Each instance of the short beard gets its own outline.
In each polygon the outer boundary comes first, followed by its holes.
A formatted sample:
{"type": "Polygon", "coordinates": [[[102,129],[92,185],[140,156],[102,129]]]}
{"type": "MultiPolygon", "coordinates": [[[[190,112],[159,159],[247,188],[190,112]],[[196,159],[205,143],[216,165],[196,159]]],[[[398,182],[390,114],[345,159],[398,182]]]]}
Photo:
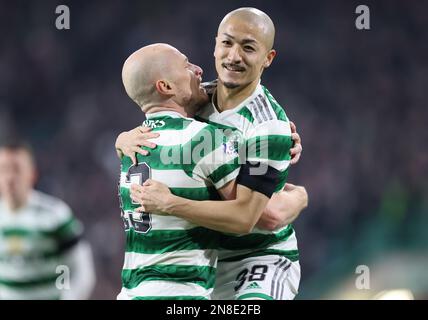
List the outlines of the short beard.
{"type": "Polygon", "coordinates": [[[234,89],[239,87],[239,84],[234,83],[230,82],[223,82],[223,85],[228,89],[234,89]]]}

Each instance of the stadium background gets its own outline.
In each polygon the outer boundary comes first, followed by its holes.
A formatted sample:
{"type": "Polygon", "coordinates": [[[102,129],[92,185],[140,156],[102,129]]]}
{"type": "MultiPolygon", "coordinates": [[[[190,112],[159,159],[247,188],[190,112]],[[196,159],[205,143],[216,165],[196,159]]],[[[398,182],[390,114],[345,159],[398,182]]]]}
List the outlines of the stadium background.
{"type": "Polygon", "coordinates": [[[28,138],[35,147],[40,173],[38,188],[66,200],[85,226],[85,236],[92,245],[96,261],[97,283],[92,299],[113,299],[120,290],[120,274],[123,258],[124,233],[119,214],[116,184],[119,170],[113,147],[116,135],[141,123],[144,117],[124,93],[120,77],[122,63],[131,52],[144,45],[155,42],[167,42],[182,50],[195,63],[203,67],[206,81],[215,77],[213,54],[214,38],[218,24],[227,12],[241,6],[254,6],[266,11],[277,25],[276,46],[278,54],[272,66],[264,73],[263,82],[286,110],[287,114],[297,125],[303,140],[304,151],[300,163],[290,170],[289,181],[306,186],[310,197],[309,206],[295,223],[301,255],[302,275],[299,299],[342,298],[370,299],[384,289],[410,289],[416,299],[428,298],[428,232],[427,173],[428,165],[427,94],[428,56],[428,2],[384,1],[173,1],[12,1],[0,0],[0,136],[15,130],[28,138]],[[355,28],[355,9],[358,4],[367,4],[371,11],[371,31],[360,31],[355,28]],[[55,7],[60,4],[68,5],[71,12],[71,30],[60,31],[55,28],[55,7]],[[355,290],[356,268],[362,265],[370,267],[370,290],[355,290]]]}

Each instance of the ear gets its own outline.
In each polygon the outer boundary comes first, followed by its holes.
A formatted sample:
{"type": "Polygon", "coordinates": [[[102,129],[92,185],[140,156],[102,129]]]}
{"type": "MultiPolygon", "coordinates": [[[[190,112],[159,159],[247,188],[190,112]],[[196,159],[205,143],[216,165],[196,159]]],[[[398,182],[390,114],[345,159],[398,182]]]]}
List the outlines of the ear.
{"type": "Polygon", "coordinates": [[[218,36],[216,36],[215,40],[215,44],[213,54],[214,58],[216,54],[217,43],[218,39],[218,36]]]}
{"type": "Polygon", "coordinates": [[[276,51],[273,49],[271,49],[267,55],[266,58],[264,65],[264,68],[268,68],[271,64],[276,55],[276,51]]]}
{"type": "Polygon", "coordinates": [[[173,89],[170,84],[167,80],[157,80],[155,84],[156,89],[160,95],[172,96],[173,94],[173,89]]]}

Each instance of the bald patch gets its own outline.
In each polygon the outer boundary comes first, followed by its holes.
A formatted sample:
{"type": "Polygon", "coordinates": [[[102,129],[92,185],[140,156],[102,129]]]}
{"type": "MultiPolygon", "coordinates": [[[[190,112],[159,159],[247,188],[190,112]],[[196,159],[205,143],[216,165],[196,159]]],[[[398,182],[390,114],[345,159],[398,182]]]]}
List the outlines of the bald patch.
{"type": "Polygon", "coordinates": [[[251,29],[256,30],[256,33],[259,33],[259,41],[264,44],[267,50],[271,50],[273,47],[275,35],[275,28],[273,22],[267,14],[260,10],[255,8],[239,8],[229,13],[224,17],[219,26],[218,31],[218,35],[221,35],[226,27],[231,24],[237,24],[242,23],[250,26],[251,29]]]}
{"type": "Polygon", "coordinates": [[[170,68],[168,62],[171,57],[178,52],[175,48],[166,44],[154,44],[142,48],[131,54],[125,62],[122,71],[122,80],[126,91],[130,98],[136,102],[142,108],[146,101],[156,101],[155,97],[154,97],[156,81],[161,79],[161,76],[169,74],[170,68]]]}

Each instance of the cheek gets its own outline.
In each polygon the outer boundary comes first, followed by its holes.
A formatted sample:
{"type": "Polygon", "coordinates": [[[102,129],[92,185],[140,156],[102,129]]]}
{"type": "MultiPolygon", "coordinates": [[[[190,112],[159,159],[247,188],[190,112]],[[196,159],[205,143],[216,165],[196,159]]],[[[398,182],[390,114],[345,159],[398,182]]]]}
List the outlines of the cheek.
{"type": "Polygon", "coordinates": [[[21,179],[23,185],[25,185],[25,188],[29,188],[33,187],[34,184],[36,179],[36,172],[29,168],[29,169],[22,172],[21,179]]]}
{"type": "Polygon", "coordinates": [[[216,59],[219,55],[220,50],[217,45],[214,50],[214,56],[216,59]]]}
{"type": "Polygon", "coordinates": [[[263,69],[263,63],[262,63],[259,61],[254,61],[250,62],[251,64],[252,73],[256,73],[259,74],[263,69]]]}
{"type": "Polygon", "coordinates": [[[182,106],[185,106],[191,98],[192,96],[193,91],[192,90],[191,83],[189,83],[189,84],[185,86],[181,86],[178,95],[179,99],[182,106]]]}
{"type": "Polygon", "coordinates": [[[221,59],[226,55],[225,50],[224,50],[220,48],[216,49],[215,48],[214,55],[216,63],[217,65],[217,63],[221,63],[221,59]]]}
{"type": "Polygon", "coordinates": [[[221,59],[217,57],[215,57],[215,65],[217,69],[221,67],[221,59]]]}

